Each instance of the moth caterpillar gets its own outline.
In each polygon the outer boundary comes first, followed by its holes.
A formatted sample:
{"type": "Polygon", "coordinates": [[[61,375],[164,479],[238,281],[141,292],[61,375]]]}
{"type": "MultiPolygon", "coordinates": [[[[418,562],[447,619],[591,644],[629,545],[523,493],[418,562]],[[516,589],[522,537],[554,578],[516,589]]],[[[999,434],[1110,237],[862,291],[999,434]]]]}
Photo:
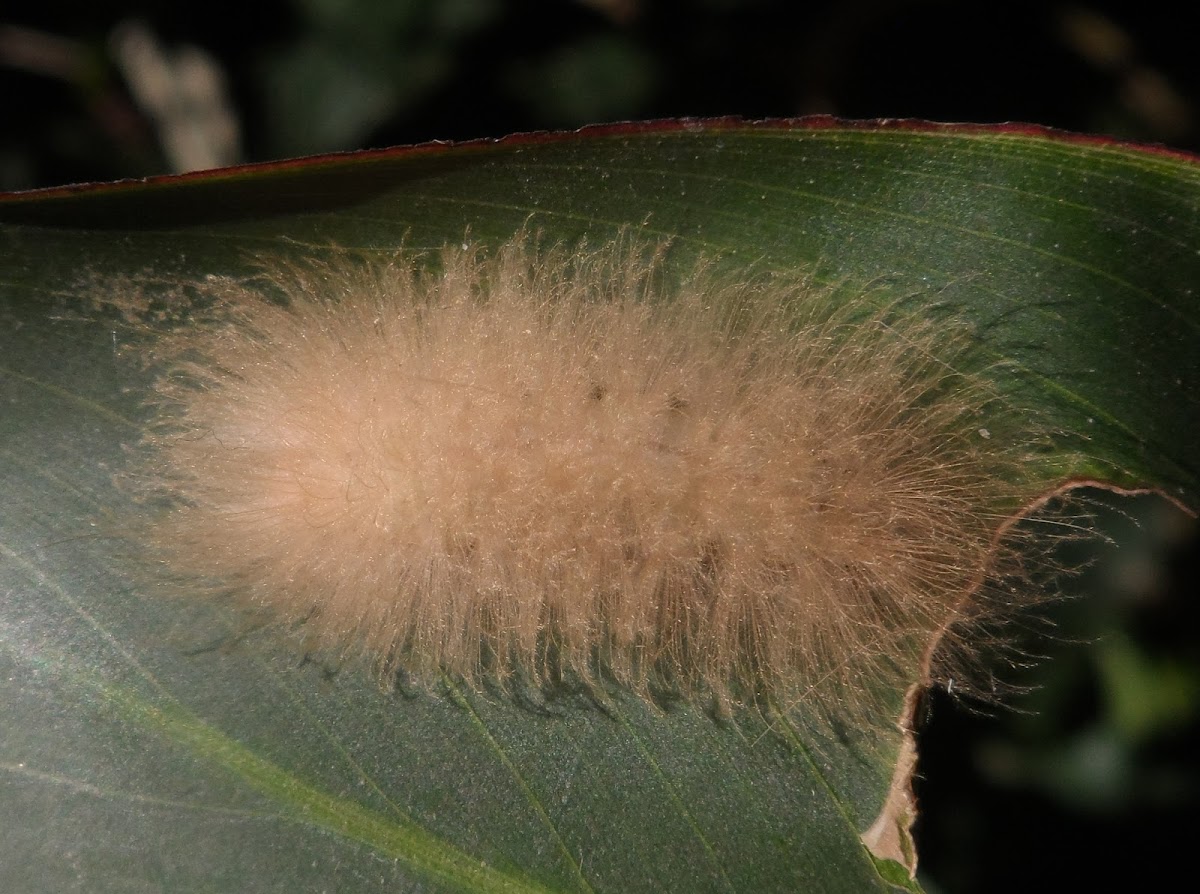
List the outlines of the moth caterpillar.
{"type": "Polygon", "coordinates": [[[763,695],[847,709],[892,678],[914,679],[930,639],[953,624],[995,553],[996,530],[1024,499],[1021,465],[1029,446],[978,378],[955,367],[968,342],[961,327],[939,325],[884,301],[850,303],[796,272],[733,277],[704,262],[680,279],[670,276],[660,247],[641,248],[628,236],[595,247],[548,247],[524,232],[494,251],[456,243],[432,258],[402,249],[382,261],[335,249],[308,260],[261,259],[257,278],[209,280],[183,323],[157,326],[143,351],[160,373],[154,388],[156,415],[140,448],[142,485],[168,502],[146,531],[151,554],[175,575],[219,582],[228,592],[329,645],[370,655],[386,675],[402,670],[426,681],[445,671],[471,683],[518,674],[540,685],[571,677],[591,683],[604,679],[643,692],[659,687],[744,701],[763,695]]]}

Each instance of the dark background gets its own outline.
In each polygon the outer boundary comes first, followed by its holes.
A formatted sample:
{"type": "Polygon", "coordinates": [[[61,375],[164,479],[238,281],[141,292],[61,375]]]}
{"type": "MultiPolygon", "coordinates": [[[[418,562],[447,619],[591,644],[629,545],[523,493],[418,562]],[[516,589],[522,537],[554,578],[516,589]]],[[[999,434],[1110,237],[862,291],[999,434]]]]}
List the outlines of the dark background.
{"type": "Polygon", "coordinates": [[[117,50],[119,26],[141,21],[168,56],[199,47],[225,76],[229,104],[241,127],[241,160],[251,161],[365,147],[484,136],[633,118],[732,115],[755,117],[831,113],[853,118],[917,117],[943,121],[1026,121],[1195,149],[1199,144],[1200,66],[1195,65],[1195,34],[1160,2],[977,3],[948,0],[845,0],[807,3],[782,0],[267,0],[18,2],[0,6],[0,186],[11,189],[170,170],[151,121],[131,96],[117,50]]]}
{"type": "MultiPolygon", "coordinates": [[[[1162,2],[976,3],[942,0],[848,0],[806,3],[783,0],[574,0],[231,0],[63,3],[54,1],[0,6],[0,191],[145,175],[202,166],[443,139],[462,139],[636,118],[731,115],[753,118],[825,113],[854,118],[905,117],[974,122],[1023,121],[1200,150],[1200,77],[1195,36],[1162,2]],[[157,106],[145,99],[157,66],[164,100],[157,106]],[[186,85],[215,80],[224,86],[198,94],[186,85]]],[[[1200,803],[1200,605],[1196,597],[1196,526],[1159,499],[1110,500],[1096,510],[1116,546],[1096,544],[1063,560],[1090,569],[1069,585],[1070,597],[1031,620],[1026,654],[1048,656],[1031,668],[1001,668],[1002,676],[1029,689],[1003,707],[970,705],[934,692],[924,713],[919,772],[921,879],[931,893],[1167,887],[1177,870],[1187,878],[1200,803]]]]}

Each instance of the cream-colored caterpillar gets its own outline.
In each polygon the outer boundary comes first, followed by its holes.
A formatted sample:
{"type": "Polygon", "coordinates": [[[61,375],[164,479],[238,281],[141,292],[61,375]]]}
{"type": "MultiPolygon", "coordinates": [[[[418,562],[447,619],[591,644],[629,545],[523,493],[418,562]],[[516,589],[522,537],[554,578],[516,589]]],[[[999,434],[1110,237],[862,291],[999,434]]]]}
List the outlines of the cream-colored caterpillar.
{"type": "Polygon", "coordinates": [[[260,278],[206,282],[187,322],[153,332],[145,354],[159,369],[155,420],[142,446],[141,481],[170,504],[146,529],[153,555],[177,576],[208,580],[336,648],[366,651],[387,674],[402,670],[428,681],[444,671],[473,683],[517,674],[535,683],[609,680],[642,692],[658,687],[745,701],[762,696],[851,709],[878,685],[917,676],[929,640],[957,620],[989,563],[1001,522],[1023,499],[1020,464],[1027,445],[981,412],[994,398],[972,377],[953,370],[965,337],[889,307],[847,309],[799,275],[760,275],[737,281],[702,264],[680,283],[665,272],[661,249],[641,250],[627,237],[596,248],[547,248],[523,233],[494,252],[457,244],[431,258],[401,249],[382,262],[333,249],[310,261],[260,259],[260,278]]]}

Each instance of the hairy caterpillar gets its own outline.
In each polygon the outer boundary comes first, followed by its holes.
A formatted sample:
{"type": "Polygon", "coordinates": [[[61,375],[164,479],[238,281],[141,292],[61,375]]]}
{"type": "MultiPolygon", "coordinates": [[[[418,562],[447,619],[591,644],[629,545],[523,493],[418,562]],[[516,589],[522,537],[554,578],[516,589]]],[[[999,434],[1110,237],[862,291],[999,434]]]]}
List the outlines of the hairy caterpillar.
{"type": "Polygon", "coordinates": [[[209,581],[337,648],[366,652],[386,674],[402,670],[425,680],[445,671],[472,682],[517,674],[536,683],[605,679],[644,692],[656,687],[746,701],[762,695],[851,710],[882,683],[916,679],[930,638],[954,625],[992,557],[1001,522],[1029,496],[1020,466],[1031,446],[981,382],[954,367],[966,344],[963,333],[880,303],[849,306],[797,273],[734,279],[703,263],[678,283],[667,274],[660,248],[640,249],[627,237],[593,248],[545,247],[523,233],[493,252],[453,244],[432,259],[402,249],[382,262],[333,249],[310,261],[263,258],[257,279],[212,279],[179,325],[155,324],[143,355],[157,369],[156,416],[141,446],[140,484],[168,501],[145,533],[153,556],[174,574],[209,581]]]}

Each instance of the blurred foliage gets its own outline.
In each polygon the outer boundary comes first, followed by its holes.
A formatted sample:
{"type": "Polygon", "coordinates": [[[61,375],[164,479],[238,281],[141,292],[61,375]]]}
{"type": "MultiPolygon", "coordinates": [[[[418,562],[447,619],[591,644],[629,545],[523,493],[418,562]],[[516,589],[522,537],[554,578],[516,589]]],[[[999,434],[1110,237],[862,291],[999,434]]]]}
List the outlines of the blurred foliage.
{"type": "MultiPolygon", "coordinates": [[[[1200,71],[1194,63],[1194,36],[1163,3],[1128,2],[971,4],[941,0],[867,0],[803,3],[772,0],[509,2],[502,0],[211,0],[202,4],[50,0],[35,4],[5,3],[0,15],[0,190],[165,173],[174,165],[158,120],[142,106],[112,37],[123,23],[143,21],[169,63],[184,47],[200,47],[224,79],[224,101],[240,123],[244,160],[581,125],[604,120],[695,115],[790,116],[814,113],[969,121],[1025,120],[1075,130],[1200,149],[1200,71]]],[[[920,840],[925,881],[931,891],[988,891],[1040,885],[1016,855],[1053,849],[1075,888],[1114,879],[1105,847],[1139,868],[1143,884],[1167,871],[1166,852],[1182,853],[1200,801],[1200,623],[1194,592],[1196,529],[1160,500],[1117,500],[1099,514],[1116,547],[1096,546],[1088,572],[1071,585],[1084,598],[1064,601],[1052,613],[1058,635],[1028,648],[1054,654],[1025,679],[1033,690],[1008,708],[973,714],[938,694],[922,739],[920,840]]],[[[1049,891],[1066,882],[1044,874],[1049,891]]]]}
{"type": "Polygon", "coordinates": [[[375,129],[406,113],[449,80],[462,65],[467,42],[494,22],[501,12],[500,0],[298,0],[292,5],[297,27],[292,37],[263,52],[254,69],[261,86],[266,128],[260,136],[267,154],[281,157],[325,152],[366,145],[375,129]]]}
{"type": "Polygon", "coordinates": [[[220,0],[188,5],[155,0],[49,0],[37,4],[15,0],[0,10],[0,189],[142,175],[171,169],[149,119],[134,97],[111,35],[123,23],[143,21],[168,55],[196,46],[212,56],[229,83],[229,103],[242,123],[246,161],[424,141],[495,136],[518,130],[573,127],[602,120],[735,114],[749,118],[827,113],[860,118],[887,116],[969,121],[1025,120],[1070,129],[1196,147],[1199,82],[1190,35],[1161,4],[1128,2],[971,4],[944,0],[866,0],[793,3],[782,0],[543,0],[265,0],[251,4],[220,0]]]}

